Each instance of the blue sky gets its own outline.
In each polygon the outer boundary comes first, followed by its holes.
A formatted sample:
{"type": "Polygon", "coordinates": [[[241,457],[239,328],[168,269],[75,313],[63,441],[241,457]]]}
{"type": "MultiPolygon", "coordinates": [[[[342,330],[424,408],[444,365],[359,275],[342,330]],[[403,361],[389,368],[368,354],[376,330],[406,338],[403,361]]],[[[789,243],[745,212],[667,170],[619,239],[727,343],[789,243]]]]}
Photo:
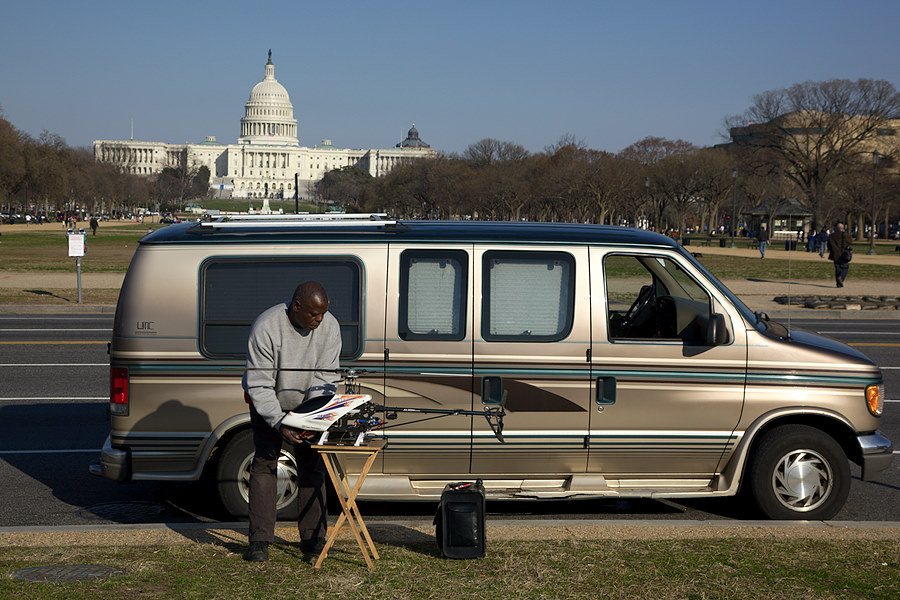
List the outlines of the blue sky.
{"type": "Polygon", "coordinates": [[[302,145],[313,146],[328,137],[338,147],[377,148],[394,146],[414,122],[423,140],[439,151],[459,153],[485,136],[517,143],[536,153],[568,134],[593,148],[615,152],[648,135],[687,140],[701,146],[720,143],[723,117],[744,112],[755,94],[809,80],[873,78],[887,80],[900,88],[900,2],[894,0],[667,1],[420,1],[266,2],[192,2],[31,1],[5,4],[0,49],[0,106],[13,126],[35,136],[45,129],[62,136],[71,146],[91,146],[93,139],[128,139],[133,118],[135,139],[176,143],[202,141],[208,134],[225,143],[235,143],[249,90],[263,78],[267,51],[272,48],[276,77],[290,93],[302,145]]]}

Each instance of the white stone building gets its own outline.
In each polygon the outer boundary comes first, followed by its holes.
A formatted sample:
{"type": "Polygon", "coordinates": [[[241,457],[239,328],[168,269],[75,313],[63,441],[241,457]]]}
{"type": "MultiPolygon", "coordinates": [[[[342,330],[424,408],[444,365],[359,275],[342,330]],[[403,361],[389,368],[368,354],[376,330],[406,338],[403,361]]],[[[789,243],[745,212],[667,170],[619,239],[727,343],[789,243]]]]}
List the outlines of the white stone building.
{"type": "Polygon", "coordinates": [[[186,164],[191,168],[207,167],[211,173],[210,187],[234,198],[274,197],[293,198],[296,178],[300,198],[308,198],[313,185],[330,170],[354,166],[376,177],[386,174],[403,162],[436,156],[436,151],[420,140],[415,125],[410,129],[406,140],[389,149],[346,149],[333,146],[329,139],[314,147],[300,147],[298,125],[287,90],[276,80],[270,50],[264,78],[252,88],[240,126],[240,136],[237,144],[219,144],[213,136],[208,136],[204,142],[195,144],[173,144],[127,140],[97,140],[93,143],[95,160],[115,164],[124,172],[143,175],[154,175],[169,167],[178,167],[186,164]]]}

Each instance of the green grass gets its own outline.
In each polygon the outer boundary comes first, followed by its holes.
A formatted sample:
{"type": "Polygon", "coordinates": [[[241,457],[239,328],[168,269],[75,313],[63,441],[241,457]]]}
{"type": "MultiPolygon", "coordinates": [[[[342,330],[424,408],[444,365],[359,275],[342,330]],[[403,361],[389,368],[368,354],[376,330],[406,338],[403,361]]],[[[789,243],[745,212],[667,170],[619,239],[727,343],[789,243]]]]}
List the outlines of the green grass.
{"type": "MultiPolygon", "coordinates": [[[[761,260],[757,257],[749,258],[725,255],[704,254],[700,251],[703,256],[697,260],[720,279],[782,279],[803,280],[832,279],[834,275],[834,265],[830,260],[824,259],[814,261],[768,258],[761,260]]],[[[851,262],[850,273],[854,279],[879,280],[897,279],[900,273],[896,266],[865,264],[851,262]]]]}
{"type": "MultiPolygon", "coordinates": [[[[74,258],[68,257],[65,233],[61,226],[49,225],[33,226],[25,230],[4,232],[0,245],[0,269],[16,271],[74,271],[74,258]]],[[[704,253],[702,247],[689,246],[687,250],[703,254],[699,261],[720,279],[759,278],[826,279],[833,277],[833,264],[826,259],[812,261],[775,258],[760,259],[704,253]]],[[[154,223],[142,225],[101,226],[96,237],[87,232],[87,254],[82,261],[82,272],[125,272],[139,240],[150,228],[154,230],[164,225],[154,223]]],[[[886,265],[869,265],[853,262],[850,268],[854,279],[884,280],[898,278],[898,268],[886,265]]],[[[856,254],[864,254],[868,245],[857,245],[856,254]]],[[[882,254],[888,246],[883,244],[877,247],[882,254]]],[[[620,275],[641,273],[638,269],[633,273],[616,273],[620,275]]],[[[893,252],[892,243],[889,248],[893,252]]]]}
{"type": "Polygon", "coordinates": [[[546,599],[583,598],[691,598],[744,599],[847,598],[892,599],[900,596],[900,547],[895,540],[818,540],[769,536],[764,539],[614,540],[488,541],[487,557],[475,560],[445,560],[437,557],[433,541],[424,539],[377,545],[382,557],[369,572],[352,540],[340,543],[318,571],[290,544],[273,545],[268,563],[251,564],[242,561],[243,544],[219,542],[147,547],[0,548],[0,598],[34,599],[226,598],[230,599],[279,598],[324,598],[390,600],[437,598],[546,599]],[[29,567],[57,565],[107,565],[121,568],[120,575],[92,582],[66,583],[25,582],[12,577],[15,572],[29,567]]]}
{"type": "MultiPolygon", "coordinates": [[[[75,258],[69,257],[65,230],[56,225],[31,226],[28,230],[10,231],[3,233],[0,254],[2,269],[17,271],[75,271],[75,258]]],[[[127,269],[139,239],[147,233],[148,228],[157,229],[163,225],[156,223],[143,225],[105,226],[101,224],[96,236],[92,235],[89,229],[86,235],[87,251],[82,260],[82,272],[123,272],[127,269]]]]}
{"type": "MultiPolygon", "coordinates": [[[[200,204],[203,209],[210,210],[216,210],[233,212],[238,211],[246,211],[251,203],[254,210],[260,210],[264,202],[260,199],[255,199],[251,200],[243,199],[235,200],[219,199],[203,200],[200,204]]],[[[294,213],[295,204],[293,200],[269,200],[270,209],[277,212],[280,208],[286,213],[294,213]]],[[[324,205],[316,205],[311,203],[299,202],[299,212],[322,212],[324,205]]]]}

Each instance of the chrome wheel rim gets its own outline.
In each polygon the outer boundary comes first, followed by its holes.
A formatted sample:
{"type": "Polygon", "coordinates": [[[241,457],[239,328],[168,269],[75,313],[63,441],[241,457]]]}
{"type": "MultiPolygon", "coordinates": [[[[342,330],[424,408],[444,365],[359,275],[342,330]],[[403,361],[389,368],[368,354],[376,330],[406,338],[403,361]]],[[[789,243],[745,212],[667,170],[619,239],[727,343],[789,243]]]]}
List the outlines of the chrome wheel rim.
{"type": "MultiPolygon", "coordinates": [[[[293,456],[289,453],[282,450],[279,456],[277,471],[276,502],[277,511],[288,505],[295,500],[298,489],[298,470],[293,456]]],[[[245,501],[249,502],[249,492],[250,470],[253,458],[253,452],[241,463],[239,480],[238,482],[240,494],[245,501]]]]}
{"type": "Polygon", "coordinates": [[[821,506],[829,496],[834,486],[833,474],[829,463],[820,453],[806,449],[791,451],[779,460],[773,473],[772,483],[775,496],[782,505],[795,512],[809,512],[821,506]]]}

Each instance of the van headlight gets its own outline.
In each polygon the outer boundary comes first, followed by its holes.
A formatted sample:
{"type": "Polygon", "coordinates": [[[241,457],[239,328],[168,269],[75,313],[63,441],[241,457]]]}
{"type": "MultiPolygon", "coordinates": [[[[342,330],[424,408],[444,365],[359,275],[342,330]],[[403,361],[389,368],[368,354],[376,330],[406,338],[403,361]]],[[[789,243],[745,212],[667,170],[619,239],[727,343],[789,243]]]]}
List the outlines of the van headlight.
{"type": "Polygon", "coordinates": [[[883,411],[883,400],[884,396],[883,391],[883,386],[879,385],[871,385],[866,388],[865,393],[868,410],[875,416],[880,417],[883,411]]]}

